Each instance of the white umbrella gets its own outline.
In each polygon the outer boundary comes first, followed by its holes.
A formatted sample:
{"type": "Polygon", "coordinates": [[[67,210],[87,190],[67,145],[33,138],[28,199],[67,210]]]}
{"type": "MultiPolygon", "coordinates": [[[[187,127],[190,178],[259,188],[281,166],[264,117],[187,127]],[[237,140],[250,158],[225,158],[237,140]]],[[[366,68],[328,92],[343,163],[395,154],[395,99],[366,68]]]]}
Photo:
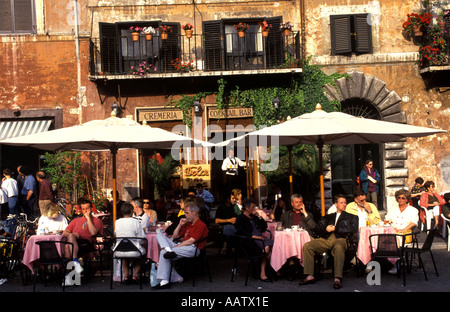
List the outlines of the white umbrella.
{"type": "MultiPolygon", "coordinates": [[[[325,210],[324,195],[322,152],[323,145],[360,144],[383,143],[394,142],[406,137],[421,137],[439,133],[446,133],[446,130],[428,128],[364,118],[354,116],[339,112],[333,112],[329,113],[322,110],[319,103],[314,112],[301,115],[279,124],[256,131],[248,133],[239,137],[216,144],[218,146],[225,146],[233,143],[250,145],[254,144],[259,145],[276,144],[286,146],[290,146],[298,144],[316,144],[319,149],[319,159],[320,181],[322,215],[324,215],[325,210]]],[[[290,176],[291,194],[292,192],[292,168],[290,163],[290,176]]]]}
{"type": "Polygon", "coordinates": [[[212,144],[180,135],[158,128],[148,126],[144,126],[128,118],[118,118],[113,116],[104,120],[93,120],[80,125],[29,135],[2,140],[0,142],[2,144],[17,146],[26,146],[45,150],[58,151],[56,150],[100,151],[111,151],[113,159],[113,219],[115,222],[116,216],[116,154],[119,149],[166,149],[177,148],[181,146],[188,147],[197,144],[204,146],[212,146],[212,144]]]}

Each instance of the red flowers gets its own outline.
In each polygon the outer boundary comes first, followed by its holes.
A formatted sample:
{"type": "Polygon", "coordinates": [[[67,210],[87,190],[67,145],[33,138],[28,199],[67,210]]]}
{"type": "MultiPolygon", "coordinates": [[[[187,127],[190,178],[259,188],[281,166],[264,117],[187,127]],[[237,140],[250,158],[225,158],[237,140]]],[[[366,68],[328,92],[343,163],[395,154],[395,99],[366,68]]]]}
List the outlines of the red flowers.
{"type": "Polygon", "coordinates": [[[402,27],[406,30],[405,31],[411,34],[413,31],[413,27],[416,26],[427,26],[431,23],[433,16],[432,14],[428,13],[419,14],[415,13],[410,13],[412,14],[407,14],[407,20],[403,23],[402,27]]]}
{"type": "Polygon", "coordinates": [[[191,71],[195,69],[194,62],[193,60],[188,61],[190,62],[185,62],[180,60],[177,58],[173,61],[171,61],[172,66],[174,66],[177,71],[182,72],[187,72],[191,71]]]}

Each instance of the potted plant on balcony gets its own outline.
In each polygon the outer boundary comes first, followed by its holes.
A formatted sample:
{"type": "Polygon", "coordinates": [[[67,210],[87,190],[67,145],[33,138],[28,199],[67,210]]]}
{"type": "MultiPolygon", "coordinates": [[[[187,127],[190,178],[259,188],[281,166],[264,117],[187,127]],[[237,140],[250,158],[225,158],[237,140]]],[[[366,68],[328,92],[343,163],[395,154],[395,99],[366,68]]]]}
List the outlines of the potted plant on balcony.
{"type": "Polygon", "coordinates": [[[188,24],[182,25],[182,29],[185,31],[186,37],[186,38],[190,39],[192,37],[193,31],[193,25],[190,24],[190,23],[186,23],[188,24]]]}
{"type": "Polygon", "coordinates": [[[289,36],[293,27],[293,25],[288,21],[284,23],[281,23],[280,28],[282,30],[283,30],[285,36],[289,36]]]}
{"type": "Polygon", "coordinates": [[[193,60],[187,61],[189,62],[179,60],[177,57],[176,59],[171,61],[171,63],[178,72],[183,73],[192,71],[195,69],[194,62],[193,60]]]}
{"type": "Polygon", "coordinates": [[[415,13],[407,14],[407,20],[402,24],[403,28],[407,34],[412,35],[412,34],[417,37],[422,36],[423,34],[424,27],[427,27],[430,23],[431,22],[433,17],[432,14],[426,12],[421,14],[415,13]]]}
{"type": "Polygon", "coordinates": [[[131,33],[132,39],[133,41],[137,41],[139,40],[140,32],[142,32],[143,28],[136,26],[131,26],[129,29],[129,30],[131,33]]]}
{"type": "Polygon", "coordinates": [[[131,66],[129,72],[130,74],[143,77],[144,76],[153,73],[157,71],[157,68],[155,67],[151,64],[148,64],[145,60],[143,63],[142,61],[139,65],[135,66],[131,66]]]}
{"type": "Polygon", "coordinates": [[[152,40],[153,34],[155,33],[155,29],[153,27],[149,26],[143,28],[143,32],[145,36],[146,40],[152,40]]]}
{"type": "Polygon", "coordinates": [[[168,33],[172,32],[172,26],[162,25],[158,27],[161,37],[162,40],[166,40],[168,37],[168,33]]]}
{"type": "Polygon", "coordinates": [[[270,29],[272,28],[272,25],[267,23],[267,21],[261,21],[263,22],[259,22],[258,24],[260,27],[262,32],[262,36],[265,37],[267,37],[270,29]]]}
{"type": "Polygon", "coordinates": [[[236,25],[234,25],[234,29],[238,32],[238,36],[241,38],[245,37],[245,31],[248,30],[249,26],[247,23],[241,22],[236,25]]]}

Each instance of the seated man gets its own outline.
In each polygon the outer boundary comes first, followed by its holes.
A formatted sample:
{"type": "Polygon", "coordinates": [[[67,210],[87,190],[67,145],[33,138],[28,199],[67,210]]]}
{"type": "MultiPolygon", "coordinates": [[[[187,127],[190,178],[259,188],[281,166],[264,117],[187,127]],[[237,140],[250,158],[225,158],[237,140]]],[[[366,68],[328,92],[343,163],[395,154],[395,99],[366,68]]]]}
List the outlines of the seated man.
{"type": "MultiPolygon", "coordinates": [[[[103,235],[103,224],[101,220],[92,215],[92,201],[83,198],[80,202],[81,211],[83,215],[72,220],[63,232],[63,235],[66,237],[67,241],[73,244],[73,248],[74,264],[77,274],[81,274],[83,269],[78,261],[78,257],[96,249],[93,244],[94,237],[98,234],[103,235]]],[[[65,253],[66,257],[71,255],[70,245],[66,245],[65,253]]],[[[67,283],[65,284],[69,285],[72,283],[67,283]]]]}
{"type": "Polygon", "coordinates": [[[348,204],[345,211],[351,214],[358,216],[359,220],[359,228],[367,226],[367,221],[369,221],[370,225],[378,225],[381,220],[378,210],[375,205],[366,201],[366,195],[363,190],[357,189],[354,194],[354,202],[348,204]]]}
{"type": "Polygon", "coordinates": [[[286,228],[290,228],[294,225],[298,225],[299,227],[304,228],[312,237],[313,231],[316,226],[316,224],[311,213],[307,213],[306,208],[303,202],[303,197],[298,194],[293,194],[291,197],[291,204],[292,210],[288,210],[284,212],[281,216],[280,220],[282,223],[282,227],[286,228]]]}
{"type": "MultiPolygon", "coordinates": [[[[154,289],[159,289],[170,288],[170,283],[169,279],[171,267],[170,259],[183,258],[181,257],[190,258],[195,257],[196,247],[195,242],[203,238],[208,236],[209,231],[206,225],[199,217],[199,208],[195,205],[190,205],[185,207],[185,218],[180,219],[178,226],[175,229],[172,236],[173,241],[162,233],[157,234],[156,238],[161,249],[157,272],[157,279],[162,281],[157,286],[151,287],[154,289]],[[178,238],[182,238],[182,242],[178,244],[174,242],[178,238]]],[[[173,268],[171,280],[180,282],[184,279],[173,268]]],[[[200,250],[204,248],[206,240],[198,245],[200,250]]]]}
{"type": "Polygon", "coordinates": [[[200,183],[196,184],[197,192],[196,196],[199,197],[203,198],[205,202],[205,206],[208,211],[212,210],[211,209],[211,207],[214,203],[214,197],[209,191],[204,189],[203,185],[200,183]]]}
{"type": "Polygon", "coordinates": [[[342,287],[342,281],[343,269],[347,244],[346,238],[347,236],[358,232],[358,217],[354,215],[345,212],[346,202],[344,195],[335,195],[335,204],[337,208],[337,213],[328,214],[318,227],[320,237],[312,240],[305,244],[303,248],[304,264],[304,274],[307,275],[306,278],[300,281],[298,285],[305,285],[315,283],[314,272],[314,259],[315,255],[320,255],[329,250],[334,258],[334,288],[338,289],[342,287]]]}
{"type": "Polygon", "coordinates": [[[222,229],[222,234],[224,235],[226,246],[226,254],[228,257],[231,253],[231,247],[229,239],[231,235],[235,233],[236,229],[234,225],[236,221],[237,215],[234,209],[234,207],[236,200],[235,196],[232,193],[226,203],[219,206],[216,212],[215,217],[215,223],[220,225],[222,229]]]}

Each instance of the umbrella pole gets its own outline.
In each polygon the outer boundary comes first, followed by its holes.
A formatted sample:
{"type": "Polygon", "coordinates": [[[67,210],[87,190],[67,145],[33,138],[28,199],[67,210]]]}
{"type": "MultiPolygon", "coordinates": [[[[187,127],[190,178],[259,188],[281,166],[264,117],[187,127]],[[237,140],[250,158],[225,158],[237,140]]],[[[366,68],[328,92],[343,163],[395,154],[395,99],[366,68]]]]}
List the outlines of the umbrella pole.
{"type": "Polygon", "coordinates": [[[114,234],[114,229],[115,223],[117,216],[117,200],[116,189],[117,191],[116,184],[116,163],[117,147],[113,147],[112,149],[111,147],[112,159],[112,163],[113,169],[112,167],[113,175],[113,225],[112,223],[113,228],[113,232],[114,234]]]}
{"type": "Polygon", "coordinates": [[[289,180],[290,194],[290,198],[293,194],[293,176],[292,159],[292,146],[288,146],[289,158],[289,180]]]}
{"type": "Polygon", "coordinates": [[[319,155],[319,164],[320,182],[320,186],[321,206],[321,215],[325,217],[325,207],[324,188],[324,182],[323,163],[323,153],[322,155],[323,150],[323,146],[324,144],[323,139],[320,138],[317,142],[318,151],[319,155]]]}

